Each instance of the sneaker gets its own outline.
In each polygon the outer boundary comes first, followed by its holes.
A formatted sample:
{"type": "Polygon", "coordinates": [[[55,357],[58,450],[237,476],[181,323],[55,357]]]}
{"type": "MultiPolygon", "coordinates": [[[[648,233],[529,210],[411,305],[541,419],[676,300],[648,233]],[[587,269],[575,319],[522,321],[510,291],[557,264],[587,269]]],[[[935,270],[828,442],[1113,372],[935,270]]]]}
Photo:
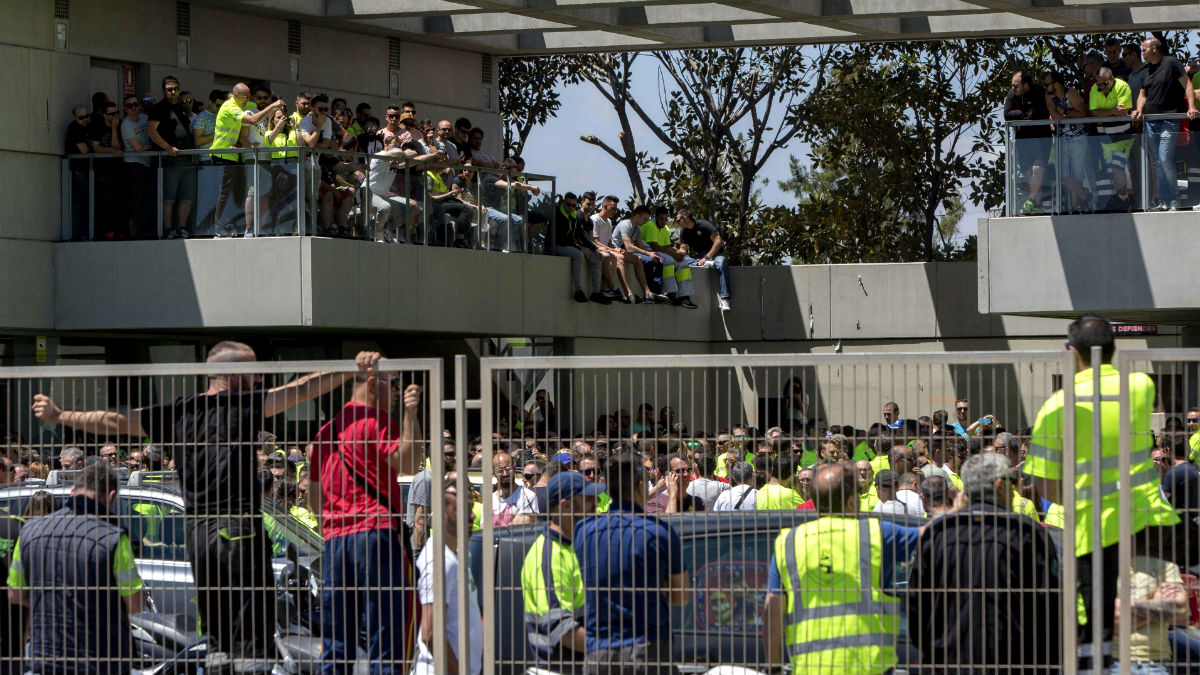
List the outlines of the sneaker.
{"type": "Polygon", "coordinates": [[[655,298],[655,302],[663,304],[673,303],[672,299],[666,295],[661,293],[656,294],[650,294],[655,298]]]}
{"type": "Polygon", "coordinates": [[[607,305],[611,304],[612,300],[608,297],[600,293],[592,293],[588,298],[590,301],[598,303],[598,304],[607,305]]]}
{"type": "Polygon", "coordinates": [[[246,232],[242,235],[243,237],[244,238],[254,238],[255,234],[251,231],[245,231],[246,232]]]}
{"type": "Polygon", "coordinates": [[[714,267],[714,263],[710,260],[706,260],[702,265],[699,261],[694,261],[689,267],[702,268],[710,268],[714,267]]]}
{"type": "Polygon", "coordinates": [[[1026,200],[1019,211],[1020,215],[1036,215],[1041,213],[1041,211],[1032,200],[1026,200]]]}
{"type": "Polygon", "coordinates": [[[1200,211],[1200,203],[1198,203],[1192,207],[1192,210],[1195,211],[1200,211]]]}
{"type": "Polygon", "coordinates": [[[1149,210],[1156,212],[1162,212],[1168,210],[1168,205],[1162,201],[1156,203],[1154,207],[1149,210]]]}
{"type": "Polygon", "coordinates": [[[682,308],[691,309],[697,309],[699,306],[692,302],[689,297],[684,297],[676,304],[682,308]]]}
{"type": "Polygon", "coordinates": [[[1176,211],[1180,210],[1179,206],[1179,202],[1176,200],[1171,200],[1168,206],[1168,211],[1176,211]]]}
{"type": "Polygon", "coordinates": [[[176,231],[177,235],[177,238],[182,239],[186,239],[190,238],[190,234],[184,229],[180,229],[176,231]]]}
{"type": "Polygon", "coordinates": [[[623,298],[623,294],[615,289],[605,289],[600,293],[605,297],[611,300],[619,300],[623,298]]]}
{"type": "Polygon", "coordinates": [[[628,305],[632,305],[638,303],[640,303],[640,299],[637,299],[633,294],[621,296],[621,302],[628,305]]]}
{"type": "Polygon", "coordinates": [[[576,302],[580,303],[584,303],[588,302],[588,298],[582,290],[576,290],[573,297],[576,302]]]}
{"type": "Polygon", "coordinates": [[[659,295],[652,293],[648,293],[642,297],[641,302],[647,304],[656,304],[660,302],[659,295]]]}
{"type": "Polygon", "coordinates": [[[719,309],[723,312],[730,311],[731,307],[728,299],[724,298],[719,298],[719,309]]]}

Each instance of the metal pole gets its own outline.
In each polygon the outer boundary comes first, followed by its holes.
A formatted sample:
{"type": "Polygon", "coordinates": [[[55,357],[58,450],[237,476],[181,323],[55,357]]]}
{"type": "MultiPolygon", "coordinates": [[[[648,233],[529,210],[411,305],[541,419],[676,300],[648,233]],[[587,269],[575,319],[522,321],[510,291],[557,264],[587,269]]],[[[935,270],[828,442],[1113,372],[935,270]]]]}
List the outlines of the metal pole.
{"type": "Polygon", "coordinates": [[[1102,411],[1103,399],[1099,374],[1102,364],[1102,348],[1094,345],[1090,352],[1092,387],[1090,399],[1091,407],[1091,465],[1089,473],[1091,480],[1089,499],[1091,503],[1092,555],[1092,604],[1088,619],[1092,637],[1091,663],[1093,672],[1097,672],[1103,664],[1103,612],[1112,610],[1103,606],[1103,578],[1104,574],[1102,549],[1103,535],[1101,502],[1102,498],[1102,411]]]}
{"type": "Polygon", "coordinates": [[[89,241],[95,241],[95,224],[94,220],[95,202],[95,186],[94,161],[89,156],[88,161],[88,237],[89,241]]]}
{"type": "MultiPolygon", "coordinates": [[[[1131,634],[1132,624],[1130,608],[1130,577],[1132,565],[1131,481],[1131,417],[1133,413],[1129,388],[1129,376],[1126,364],[1118,358],[1118,375],[1120,382],[1118,401],[1119,421],[1119,451],[1118,466],[1119,484],[1118,488],[1119,498],[1118,585],[1121,611],[1118,618],[1119,643],[1117,657],[1120,663],[1120,675],[1130,675],[1131,661],[1131,634]]],[[[1141,434],[1150,430],[1138,428],[1140,446],[1141,434]]],[[[1100,482],[1104,479],[1097,474],[1093,474],[1100,482]]]]}
{"type": "MultiPolygon", "coordinates": [[[[483,647],[482,662],[484,675],[491,675],[497,671],[495,662],[496,654],[495,626],[490,623],[497,616],[495,592],[496,574],[495,550],[493,524],[491,518],[485,518],[483,525],[482,572],[481,587],[483,616],[489,618],[483,634],[483,647]]],[[[493,377],[490,359],[484,358],[480,360],[480,368],[481,438],[484,461],[489,468],[492,464],[493,449],[492,442],[492,433],[494,426],[493,414],[494,410],[492,381],[493,377]]]]}
{"type": "Polygon", "coordinates": [[[261,193],[258,178],[259,172],[260,160],[257,148],[251,151],[250,156],[252,160],[253,188],[254,193],[253,206],[253,223],[252,230],[255,237],[260,236],[260,209],[261,193]]]}
{"type": "MultiPolygon", "coordinates": [[[[296,207],[297,233],[301,236],[306,236],[306,221],[305,217],[306,205],[306,190],[305,173],[306,149],[301,148],[297,154],[297,184],[296,195],[297,203],[296,207]]],[[[441,400],[439,398],[430,400],[441,400]]]]}
{"type": "Polygon", "coordinates": [[[1056,166],[1055,177],[1055,187],[1054,206],[1051,213],[1057,214],[1062,213],[1063,209],[1062,194],[1062,170],[1056,170],[1064,165],[1062,151],[1062,146],[1061,137],[1056,131],[1052,141],[1056,166]]]}
{"type": "MultiPolygon", "coordinates": [[[[456,598],[459,626],[458,637],[459,675],[470,675],[470,631],[465,623],[469,621],[470,594],[468,557],[473,509],[460,510],[456,523],[458,551],[457,580],[458,593],[456,598]]],[[[454,363],[455,381],[455,437],[457,460],[457,493],[460,504],[470,504],[467,472],[470,462],[467,444],[467,407],[466,403],[467,381],[467,363],[465,355],[456,355],[454,363]]],[[[484,454],[484,520],[490,524],[490,486],[491,456],[484,454]]],[[[444,669],[437,672],[448,672],[444,669]]]]}
{"type": "MultiPolygon", "coordinates": [[[[1139,153],[1140,157],[1139,177],[1140,209],[1144,211],[1148,210],[1150,197],[1149,186],[1149,177],[1151,169],[1148,137],[1143,121],[1143,130],[1136,141],[1140,140],[1141,149],[1139,153]]],[[[1131,173],[1133,167],[1129,167],[1131,173]]]]}
{"type": "MultiPolygon", "coordinates": [[[[435,634],[433,641],[433,653],[435,673],[448,673],[447,666],[446,640],[438,638],[444,634],[446,623],[445,542],[444,491],[445,480],[444,463],[440,437],[432,437],[429,453],[431,469],[430,510],[430,520],[427,526],[432,529],[431,537],[426,541],[425,546],[433,546],[431,574],[434,599],[433,603],[435,634]]],[[[433,426],[440,429],[443,414],[441,398],[430,397],[430,416],[438,420],[433,426]]],[[[439,376],[437,388],[441,389],[441,381],[439,376]]],[[[461,458],[461,443],[458,447],[461,458]]],[[[462,476],[460,471],[460,486],[462,476]]]]}
{"type": "Polygon", "coordinates": [[[163,159],[160,153],[156,158],[156,189],[157,233],[157,237],[159,240],[163,239],[163,194],[164,184],[163,167],[162,165],[163,159]]]}
{"type": "Polygon", "coordinates": [[[1062,625],[1062,654],[1064,675],[1075,675],[1078,667],[1077,646],[1078,639],[1077,578],[1075,535],[1077,524],[1075,480],[1077,456],[1076,416],[1077,412],[1075,397],[1074,375],[1076,368],[1076,352],[1067,351],[1063,364],[1063,421],[1062,438],[1063,458],[1062,465],[1061,498],[1064,517],[1064,526],[1061,541],[1063,575],[1060,602],[1062,625]]]}

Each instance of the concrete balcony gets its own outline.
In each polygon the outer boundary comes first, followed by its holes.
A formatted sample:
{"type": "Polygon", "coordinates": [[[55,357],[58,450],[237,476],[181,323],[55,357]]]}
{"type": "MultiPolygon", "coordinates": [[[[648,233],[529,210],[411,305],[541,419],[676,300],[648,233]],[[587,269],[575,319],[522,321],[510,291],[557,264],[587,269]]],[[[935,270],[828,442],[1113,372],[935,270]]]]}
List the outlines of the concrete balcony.
{"type": "Polygon", "coordinates": [[[1073,317],[1091,311],[1124,321],[1189,324],[1200,324],[1200,265],[1200,212],[1179,212],[994,218],[980,224],[978,310],[982,314],[1012,314],[1053,317],[1073,317]]]}

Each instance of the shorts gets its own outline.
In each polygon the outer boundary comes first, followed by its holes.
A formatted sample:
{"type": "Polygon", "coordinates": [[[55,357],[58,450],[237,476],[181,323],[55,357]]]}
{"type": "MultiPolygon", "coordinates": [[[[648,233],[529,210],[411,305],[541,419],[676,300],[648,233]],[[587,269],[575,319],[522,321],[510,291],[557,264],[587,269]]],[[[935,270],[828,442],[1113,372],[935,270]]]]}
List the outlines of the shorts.
{"type": "Polygon", "coordinates": [[[265,161],[258,162],[249,162],[245,164],[247,171],[246,179],[247,189],[247,197],[255,196],[255,185],[254,180],[257,175],[258,186],[263,186],[262,189],[264,196],[270,196],[270,192],[273,185],[273,179],[269,163],[265,161]]]}
{"type": "Polygon", "coordinates": [[[186,157],[175,158],[171,166],[165,167],[163,171],[163,202],[195,203],[197,195],[197,176],[195,166],[190,160],[185,162],[186,157]]]}
{"type": "Polygon", "coordinates": [[[354,191],[349,190],[335,189],[323,183],[319,187],[318,200],[323,200],[326,194],[332,193],[334,206],[338,207],[348,199],[352,199],[354,195],[354,191]]]}

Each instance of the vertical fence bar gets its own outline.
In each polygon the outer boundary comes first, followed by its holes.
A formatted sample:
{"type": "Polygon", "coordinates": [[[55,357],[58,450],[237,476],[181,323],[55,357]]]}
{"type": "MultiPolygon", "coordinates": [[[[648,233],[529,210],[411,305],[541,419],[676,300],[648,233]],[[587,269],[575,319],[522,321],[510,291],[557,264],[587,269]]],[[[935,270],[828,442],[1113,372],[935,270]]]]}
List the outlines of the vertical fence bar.
{"type": "MultiPolygon", "coordinates": [[[[1121,675],[1129,675],[1131,666],[1131,637],[1132,619],[1130,599],[1131,591],[1130,587],[1132,563],[1131,482],[1130,463],[1132,447],[1131,438],[1131,416],[1133,412],[1129,388],[1129,368],[1133,365],[1125,362],[1118,355],[1117,368],[1119,380],[1118,412],[1119,416],[1119,445],[1118,472],[1119,478],[1119,526],[1118,559],[1119,601],[1121,609],[1116,628],[1119,635],[1118,655],[1121,675]]],[[[1103,481],[1100,471],[1093,474],[1094,480],[1103,481]]],[[[1139,434],[1144,430],[1136,429],[1139,434]]]]}
{"type": "MultiPolygon", "coordinates": [[[[466,624],[470,619],[469,604],[472,600],[470,593],[468,555],[470,535],[472,531],[473,509],[468,509],[456,518],[457,540],[457,591],[456,599],[459,625],[458,644],[459,675],[470,675],[470,631],[466,624]]],[[[455,437],[457,457],[456,468],[459,503],[470,503],[470,487],[468,479],[470,460],[467,442],[467,364],[465,355],[456,355],[454,362],[455,392],[455,437]]],[[[490,498],[490,474],[491,456],[484,456],[484,470],[485,500],[490,498]]],[[[490,509],[490,504],[484,503],[485,518],[490,509]]]]}
{"type": "Polygon", "coordinates": [[[1065,165],[1062,150],[1062,137],[1058,129],[1056,128],[1052,138],[1052,147],[1055,160],[1055,186],[1054,203],[1051,213],[1057,214],[1062,213],[1063,209],[1062,192],[1062,182],[1063,178],[1061,168],[1065,165]]]}
{"type": "Polygon", "coordinates": [[[259,179],[260,158],[257,149],[253,149],[249,154],[251,161],[251,170],[253,177],[252,188],[254,193],[253,204],[253,217],[252,232],[255,237],[260,236],[260,204],[262,200],[261,186],[259,184],[259,179]]]}
{"type": "Polygon", "coordinates": [[[1148,131],[1143,120],[1143,128],[1141,133],[1135,136],[1135,144],[1140,145],[1141,151],[1137,153],[1140,164],[1138,173],[1139,175],[1138,188],[1140,196],[1140,210],[1148,212],[1150,203],[1150,191],[1149,178],[1153,167],[1150,160],[1149,136],[1148,131]]]}
{"type": "MultiPolygon", "coordinates": [[[[482,595],[482,610],[486,624],[483,633],[483,646],[482,661],[484,675],[491,675],[497,671],[495,660],[496,659],[495,628],[491,623],[496,616],[496,602],[495,545],[490,522],[484,522],[484,528],[482,554],[482,577],[479,581],[482,595]]],[[[492,432],[495,424],[493,405],[493,380],[492,359],[483,357],[480,361],[480,373],[479,377],[481,409],[481,420],[480,435],[483,456],[489,464],[494,451],[492,444],[492,432]]]]}
{"type": "MultiPolygon", "coordinates": [[[[298,150],[297,157],[296,220],[296,230],[300,237],[307,235],[306,224],[306,178],[305,165],[307,157],[307,149],[302,147],[298,150]]],[[[433,398],[431,400],[440,402],[441,398],[433,398]]]]}
{"type": "Polygon", "coordinates": [[[155,158],[156,162],[156,195],[155,208],[157,215],[156,219],[157,225],[157,239],[162,240],[164,232],[163,211],[164,175],[163,163],[164,159],[161,154],[155,158]]]}
{"type": "Polygon", "coordinates": [[[1103,536],[1102,511],[1100,507],[1102,498],[1102,485],[1101,472],[1103,451],[1102,442],[1102,411],[1103,399],[1099,376],[1102,364],[1102,348],[1094,345],[1089,355],[1091,368],[1092,388],[1090,397],[1091,409],[1091,422],[1090,475],[1092,480],[1088,497],[1091,503],[1091,522],[1087,525],[1092,528],[1092,567],[1091,571],[1092,595],[1092,609],[1088,617],[1092,640],[1091,663],[1093,672],[1097,672],[1103,665],[1103,612],[1113,608],[1105,608],[1103,600],[1103,574],[1112,570],[1103,570],[1102,540],[1103,536]]]}
{"type": "Polygon", "coordinates": [[[1006,195],[1007,217],[1013,217],[1016,213],[1016,177],[1017,165],[1014,144],[1014,127],[1006,125],[1005,132],[1006,154],[1006,195]]]}
{"type": "Polygon", "coordinates": [[[88,159],[88,238],[91,242],[95,240],[95,178],[94,161],[90,156],[88,159]]]}

